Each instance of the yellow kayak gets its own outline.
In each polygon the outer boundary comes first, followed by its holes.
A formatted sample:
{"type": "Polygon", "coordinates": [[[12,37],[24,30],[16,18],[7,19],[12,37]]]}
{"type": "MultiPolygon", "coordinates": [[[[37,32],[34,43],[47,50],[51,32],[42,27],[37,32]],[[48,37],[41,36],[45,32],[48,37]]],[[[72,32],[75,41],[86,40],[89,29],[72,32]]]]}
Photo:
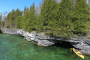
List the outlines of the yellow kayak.
{"type": "Polygon", "coordinates": [[[81,52],[80,51],[76,51],[76,49],[72,48],[75,54],[79,56],[79,57],[84,59],[84,56],[82,54],[78,54],[81,52]]]}

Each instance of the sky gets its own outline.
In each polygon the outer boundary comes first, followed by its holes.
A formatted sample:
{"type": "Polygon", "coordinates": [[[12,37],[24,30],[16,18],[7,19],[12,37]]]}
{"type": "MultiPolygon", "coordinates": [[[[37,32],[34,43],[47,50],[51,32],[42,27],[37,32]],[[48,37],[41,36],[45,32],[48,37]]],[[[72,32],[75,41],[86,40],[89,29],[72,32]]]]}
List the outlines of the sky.
{"type": "Polygon", "coordinates": [[[15,10],[18,8],[23,11],[25,6],[29,8],[33,3],[34,1],[35,6],[39,6],[39,3],[43,0],[0,0],[0,13],[3,12],[1,13],[8,11],[6,12],[11,12],[13,8],[15,10]]]}
{"type": "MultiPolygon", "coordinates": [[[[19,10],[23,11],[25,6],[29,8],[30,8],[30,7],[33,3],[34,1],[35,6],[39,6],[39,4],[43,1],[41,0],[0,0],[0,13],[4,13],[1,15],[7,15],[7,13],[11,12],[13,8],[15,11],[18,7],[19,9],[19,10]]],[[[88,1],[90,1],[90,0],[87,0],[86,0],[88,4],[88,1]]],[[[58,1],[59,0],[57,0],[57,1],[58,1]]]]}

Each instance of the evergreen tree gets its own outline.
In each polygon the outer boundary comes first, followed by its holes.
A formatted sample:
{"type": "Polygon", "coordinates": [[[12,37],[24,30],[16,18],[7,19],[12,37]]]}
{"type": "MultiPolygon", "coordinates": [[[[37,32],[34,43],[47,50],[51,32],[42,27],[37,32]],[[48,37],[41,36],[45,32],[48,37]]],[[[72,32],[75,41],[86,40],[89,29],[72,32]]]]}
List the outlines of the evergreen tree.
{"type": "Polygon", "coordinates": [[[10,28],[14,28],[16,23],[16,21],[15,20],[19,18],[17,18],[19,15],[22,16],[22,12],[20,11],[18,10],[20,9],[15,10],[17,11],[13,10],[12,11],[8,13],[6,22],[10,22],[5,24],[8,25],[6,27],[10,28]]]}
{"type": "Polygon", "coordinates": [[[24,12],[24,14],[27,9],[25,5],[24,12]]]}
{"type": "Polygon", "coordinates": [[[21,20],[22,13],[18,8],[15,13],[15,23],[17,28],[20,28],[21,20]]]}
{"type": "Polygon", "coordinates": [[[16,10],[12,9],[10,20],[11,20],[10,28],[16,27],[15,26],[15,17],[16,19],[15,15],[15,11],[16,10]]]}
{"type": "Polygon", "coordinates": [[[6,27],[9,28],[11,25],[11,12],[9,12],[7,16],[7,21],[5,21],[10,23],[6,23],[6,27]]]}
{"type": "Polygon", "coordinates": [[[55,10],[57,6],[56,1],[54,0],[43,0],[43,3],[41,8],[40,17],[38,18],[40,18],[39,22],[40,26],[39,25],[40,29],[43,28],[42,30],[45,31],[49,30],[50,28],[49,29],[50,25],[53,25],[52,21],[54,20],[55,16],[55,10]]]}
{"type": "Polygon", "coordinates": [[[71,32],[73,29],[73,25],[71,20],[72,14],[72,9],[73,3],[72,5],[72,0],[62,0],[61,3],[58,4],[58,10],[55,12],[57,12],[56,17],[57,15],[56,21],[53,22],[54,26],[52,27],[54,27],[52,32],[53,32],[54,37],[55,36],[69,38],[72,34],[72,32],[71,32]]]}
{"type": "Polygon", "coordinates": [[[22,13],[18,8],[15,12],[15,19],[20,15],[21,17],[22,13]]]}
{"type": "Polygon", "coordinates": [[[21,21],[21,16],[20,15],[16,18],[15,22],[16,20],[16,28],[20,28],[21,26],[20,27],[21,21]]]}
{"type": "Polygon", "coordinates": [[[27,8],[22,18],[21,25],[22,27],[21,28],[25,30],[27,29],[27,25],[26,27],[27,22],[26,22],[28,18],[29,13],[29,9],[27,8]]]}
{"type": "Polygon", "coordinates": [[[86,23],[88,22],[89,16],[89,8],[88,10],[89,7],[87,3],[86,4],[86,0],[77,0],[74,8],[73,19],[72,21],[74,22],[74,33],[87,33],[88,32],[88,28],[86,23]]]}
{"type": "Polygon", "coordinates": [[[33,4],[30,8],[30,9],[27,21],[25,22],[27,22],[26,27],[27,25],[27,31],[30,31],[35,30],[36,18],[35,12],[35,8],[34,3],[33,4]]]}
{"type": "Polygon", "coordinates": [[[7,22],[7,17],[5,16],[2,22],[2,27],[6,27],[8,20],[7,22]]]}
{"type": "MultiPolygon", "coordinates": [[[[86,26],[89,24],[86,24],[90,21],[88,20],[89,18],[89,10],[88,5],[87,5],[85,0],[60,0],[62,1],[58,3],[56,0],[43,0],[42,7],[40,4],[41,9],[40,7],[40,12],[39,16],[38,14],[38,10],[37,12],[35,10],[34,2],[33,4],[30,8],[26,8],[26,5],[23,12],[23,13],[22,15],[22,10],[21,12],[18,8],[15,12],[15,10],[13,10],[10,12],[8,14],[4,21],[2,23],[4,27],[5,24],[7,28],[11,27],[11,28],[15,27],[17,28],[21,28],[29,32],[34,31],[45,32],[53,35],[54,36],[59,37],[70,38],[68,37],[72,36],[73,33],[86,33],[88,32],[88,28],[90,27],[86,26]],[[34,14],[36,13],[37,13],[37,14],[34,14]],[[10,23],[7,23],[8,22],[10,23]]],[[[1,17],[0,19],[0,25],[1,23],[1,17]]]]}

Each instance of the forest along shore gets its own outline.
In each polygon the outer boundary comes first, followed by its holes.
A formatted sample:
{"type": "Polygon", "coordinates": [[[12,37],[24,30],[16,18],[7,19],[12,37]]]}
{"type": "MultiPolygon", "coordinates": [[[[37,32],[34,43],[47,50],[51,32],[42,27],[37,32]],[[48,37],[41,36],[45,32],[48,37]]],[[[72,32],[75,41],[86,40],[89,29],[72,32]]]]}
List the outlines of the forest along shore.
{"type": "Polygon", "coordinates": [[[39,46],[49,46],[53,45],[57,43],[57,40],[69,42],[76,48],[82,49],[81,50],[81,52],[86,55],[89,55],[90,57],[90,39],[85,38],[83,37],[79,37],[79,38],[74,36],[72,39],[65,40],[62,38],[51,37],[51,36],[46,34],[43,32],[44,33],[40,33],[32,32],[30,33],[22,29],[18,29],[14,30],[10,29],[1,29],[1,30],[3,33],[17,35],[24,36],[24,38],[25,40],[34,42],[39,46]]]}
{"type": "Polygon", "coordinates": [[[88,55],[90,55],[90,38],[89,40],[90,36],[90,8],[89,4],[86,3],[86,0],[75,0],[77,1],[71,0],[62,0],[59,2],[58,2],[55,0],[43,0],[41,5],[39,7],[40,11],[38,11],[37,10],[39,9],[36,9],[34,3],[29,7],[31,8],[25,7],[23,11],[19,11],[21,10],[19,9],[18,8],[14,10],[13,8],[12,11],[8,13],[6,17],[2,19],[2,13],[0,16],[0,27],[5,28],[10,28],[8,29],[1,29],[3,33],[12,34],[17,35],[24,36],[24,38],[28,41],[32,41],[36,43],[37,45],[42,46],[49,46],[53,45],[57,43],[57,39],[59,41],[64,41],[69,42],[76,48],[77,48],[81,49],[82,53],[88,55]],[[79,36],[85,36],[89,38],[82,37],[78,37],[79,36]],[[15,30],[11,30],[15,28],[16,28],[15,30]],[[77,38],[75,35],[78,35],[77,38]],[[33,31],[37,31],[35,32],[31,32],[33,31]],[[36,11],[38,12],[37,14],[36,11]],[[35,33],[38,32],[40,33],[35,33]],[[18,29],[19,28],[21,29],[18,29]],[[45,34],[46,33],[48,34],[45,34]],[[51,35],[48,35],[49,34],[51,35]],[[60,38],[57,38],[58,37],[60,38]],[[69,39],[66,39],[67,38],[69,39]]]}

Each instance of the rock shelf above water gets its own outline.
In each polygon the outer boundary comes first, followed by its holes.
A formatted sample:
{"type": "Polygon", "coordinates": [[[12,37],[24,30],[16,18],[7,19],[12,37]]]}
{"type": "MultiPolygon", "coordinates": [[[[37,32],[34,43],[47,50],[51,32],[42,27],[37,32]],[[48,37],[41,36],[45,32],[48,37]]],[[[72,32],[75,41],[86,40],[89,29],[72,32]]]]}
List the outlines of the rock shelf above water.
{"type": "Polygon", "coordinates": [[[87,39],[83,37],[72,39],[64,40],[61,38],[52,37],[49,35],[44,34],[46,33],[40,33],[32,32],[30,33],[22,29],[13,30],[9,29],[1,29],[2,32],[8,34],[18,35],[23,36],[25,40],[34,42],[39,46],[49,46],[53,45],[57,43],[57,39],[59,41],[64,41],[69,42],[76,48],[82,49],[81,50],[81,52],[86,55],[89,55],[90,57],[90,39],[87,39]]]}
{"type": "Polygon", "coordinates": [[[20,29],[15,30],[5,29],[1,29],[3,33],[17,35],[24,36],[24,40],[25,39],[28,41],[32,41],[36,43],[37,45],[42,46],[50,46],[55,44],[56,42],[54,39],[54,38],[44,34],[45,33],[41,33],[31,32],[31,33],[24,31],[26,30],[20,29]]]}

